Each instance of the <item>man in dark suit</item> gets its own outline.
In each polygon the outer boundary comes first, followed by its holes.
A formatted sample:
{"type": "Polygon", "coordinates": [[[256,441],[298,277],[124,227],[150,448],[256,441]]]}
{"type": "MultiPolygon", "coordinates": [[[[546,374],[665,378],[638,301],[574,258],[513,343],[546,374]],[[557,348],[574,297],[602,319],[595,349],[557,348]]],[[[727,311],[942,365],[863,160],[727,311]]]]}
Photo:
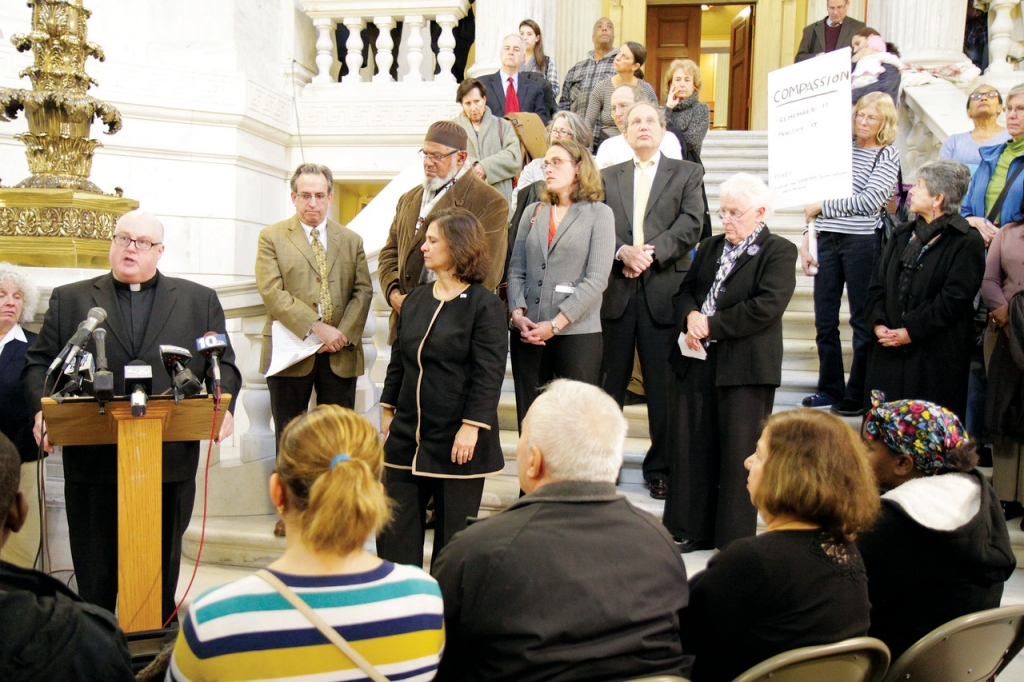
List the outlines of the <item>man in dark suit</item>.
{"type": "MultiPolygon", "coordinates": [[[[44,379],[49,366],[94,306],[103,308],[108,316],[100,326],[107,330],[106,349],[109,368],[115,376],[115,393],[123,393],[121,381],[126,364],[137,359],[153,368],[152,382],[154,395],[170,389],[170,377],[163,367],[159,346],[164,343],[194,349],[195,340],[209,331],[226,334],[224,313],[215,291],[185,279],[167,277],[156,270],[164,250],[162,225],[153,215],[136,209],[118,219],[109,253],[111,273],[53,289],[38,339],[28,351],[22,378],[30,408],[35,415],[35,435],[48,453],[54,451],[47,440],[40,405],[44,392],[44,379]]],[[[63,447],[65,486],[70,545],[80,595],[87,601],[114,611],[117,594],[117,447],[113,445],[63,447]]],[[[195,478],[199,457],[199,442],[166,442],[163,447],[163,508],[162,513],[163,617],[168,618],[172,611],[180,564],[181,538],[191,518],[195,493],[195,478]]],[[[234,363],[234,352],[229,346],[220,359],[223,392],[237,396],[242,378],[234,363]]],[[[207,377],[211,362],[196,352],[186,366],[198,377],[207,377]]],[[[230,436],[234,428],[231,411],[225,412],[217,443],[230,436]]]]}
{"type": "Polygon", "coordinates": [[[827,0],[827,8],[828,16],[805,27],[802,38],[795,57],[795,62],[800,62],[820,54],[851,46],[852,39],[857,31],[865,27],[864,23],[846,16],[849,9],[849,0],[827,0]]]}
{"type": "Polygon", "coordinates": [[[549,120],[549,112],[544,100],[544,92],[542,86],[530,78],[522,76],[519,71],[525,59],[525,46],[521,37],[512,33],[504,38],[500,58],[502,66],[498,72],[482,76],[479,80],[484,84],[488,92],[487,105],[495,116],[502,117],[507,113],[520,112],[536,113],[546,125],[549,120]]]}
{"type": "Polygon", "coordinates": [[[665,498],[669,470],[666,397],[669,349],[674,342],[672,300],[692,262],[690,253],[700,238],[704,207],[701,190],[704,170],[697,164],[664,157],[658,150],[667,129],[663,110],[645,102],[635,104],[627,113],[625,134],[635,159],[602,170],[606,201],[615,215],[616,254],[601,308],[604,348],[604,389],[622,405],[633,368],[634,347],[640,361],[644,380],[652,445],[643,464],[644,478],[656,500],[665,498]]]}
{"type": "Polygon", "coordinates": [[[420,250],[428,226],[422,222],[433,210],[462,207],[474,214],[483,226],[488,243],[489,269],[483,284],[488,290],[494,290],[501,280],[507,253],[508,204],[503,195],[471,171],[467,164],[467,131],[454,121],[436,121],[428,130],[420,154],[423,159],[424,175],[422,186],[414,188],[400,197],[386,243],[379,253],[378,272],[381,292],[393,310],[389,323],[389,345],[395,341],[397,321],[404,300],[414,288],[428,281],[433,273],[423,266],[423,255],[420,250]]]}
{"type": "Polygon", "coordinates": [[[360,236],[326,216],[333,199],[333,177],[329,167],[313,164],[301,164],[291,178],[291,199],[296,208],[295,216],[264,228],[260,235],[255,269],[257,287],[268,311],[263,337],[260,371],[266,373],[271,365],[273,322],[277,322],[300,339],[314,334],[323,345],[316,354],[267,377],[277,441],[289,421],[306,410],[315,385],[318,404],[337,404],[351,409],[354,405],[357,379],[364,372],[361,338],[372,296],[372,284],[360,236]]]}

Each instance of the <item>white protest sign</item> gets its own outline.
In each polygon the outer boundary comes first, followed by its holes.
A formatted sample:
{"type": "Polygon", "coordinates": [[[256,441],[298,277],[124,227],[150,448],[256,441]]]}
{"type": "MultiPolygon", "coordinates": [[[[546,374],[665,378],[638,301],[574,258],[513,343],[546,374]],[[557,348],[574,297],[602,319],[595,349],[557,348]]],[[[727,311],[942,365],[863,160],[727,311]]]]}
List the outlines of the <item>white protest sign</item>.
{"type": "Polygon", "coordinates": [[[825,199],[852,196],[851,49],[844,48],[768,73],[768,133],[769,183],[776,209],[801,205],[825,199]]]}

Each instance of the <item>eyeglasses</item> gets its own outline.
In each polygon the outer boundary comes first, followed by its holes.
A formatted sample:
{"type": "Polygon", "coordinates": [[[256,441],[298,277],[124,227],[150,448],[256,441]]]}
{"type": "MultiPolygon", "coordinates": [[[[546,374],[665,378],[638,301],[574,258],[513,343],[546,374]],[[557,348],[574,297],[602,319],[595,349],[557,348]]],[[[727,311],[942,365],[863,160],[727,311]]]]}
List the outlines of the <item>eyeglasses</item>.
{"type": "Polygon", "coordinates": [[[995,91],[986,91],[988,92],[975,93],[970,95],[968,99],[975,101],[980,101],[984,99],[996,99],[999,97],[999,93],[995,91]]]}
{"type": "Polygon", "coordinates": [[[881,119],[877,116],[858,113],[855,117],[855,121],[860,122],[866,122],[870,124],[878,123],[881,119]]]}
{"type": "Polygon", "coordinates": [[[430,153],[421,149],[417,151],[419,155],[423,160],[429,159],[435,163],[439,163],[451,155],[455,154],[460,150],[453,150],[444,154],[430,153]]]}
{"type": "Polygon", "coordinates": [[[330,197],[330,195],[325,193],[318,193],[312,194],[304,192],[297,194],[298,198],[304,203],[309,203],[315,199],[317,203],[324,201],[330,197]]]}
{"type": "Polygon", "coordinates": [[[730,223],[734,223],[755,208],[751,207],[746,210],[741,212],[734,210],[729,210],[724,213],[721,210],[716,213],[717,218],[723,223],[729,222],[730,223]]]}
{"type": "Polygon", "coordinates": [[[133,239],[124,234],[116,234],[112,239],[113,243],[122,248],[126,248],[132,243],[134,243],[138,251],[149,251],[152,247],[162,244],[159,242],[152,242],[146,239],[133,239]]]}
{"type": "Polygon", "coordinates": [[[574,136],[570,130],[559,128],[552,128],[551,133],[552,138],[565,139],[570,139],[574,136]]]}
{"type": "Polygon", "coordinates": [[[575,160],[558,158],[554,158],[549,161],[542,162],[541,166],[542,170],[546,170],[549,166],[552,167],[556,170],[560,169],[565,164],[575,165],[577,163],[575,160]]]}
{"type": "Polygon", "coordinates": [[[1013,114],[1019,116],[1024,115],[1024,106],[1016,106],[1014,107],[1004,107],[1003,111],[1008,115],[1013,114]]]}

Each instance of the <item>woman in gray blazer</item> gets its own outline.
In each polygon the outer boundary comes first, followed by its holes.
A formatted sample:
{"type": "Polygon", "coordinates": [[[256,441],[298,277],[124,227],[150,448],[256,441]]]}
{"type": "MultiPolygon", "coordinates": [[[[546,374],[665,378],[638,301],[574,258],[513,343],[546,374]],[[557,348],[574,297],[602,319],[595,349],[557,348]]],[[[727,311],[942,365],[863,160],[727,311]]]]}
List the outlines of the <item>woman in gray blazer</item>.
{"type": "Polygon", "coordinates": [[[573,140],[555,140],[544,155],[546,188],[541,194],[541,201],[523,211],[508,271],[508,294],[512,332],[510,351],[520,425],[541,386],[555,378],[568,378],[598,385],[603,347],[600,314],[601,302],[613,261],[615,240],[614,221],[611,209],[603,203],[603,186],[593,158],[586,148],[573,140]]]}

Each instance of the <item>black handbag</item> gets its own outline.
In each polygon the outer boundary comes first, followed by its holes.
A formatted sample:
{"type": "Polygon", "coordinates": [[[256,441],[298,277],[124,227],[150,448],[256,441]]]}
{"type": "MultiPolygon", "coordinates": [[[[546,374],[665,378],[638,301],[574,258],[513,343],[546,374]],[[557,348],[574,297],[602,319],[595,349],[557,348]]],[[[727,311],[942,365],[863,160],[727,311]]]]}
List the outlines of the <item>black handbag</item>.
{"type": "MultiPolygon", "coordinates": [[[[883,249],[888,242],[898,226],[910,219],[908,203],[908,193],[904,188],[901,165],[899,163],[896,190],[897,201],[895,214],[889,211],[887,205],[882,207],[879,214],[880,219],[881,241],[883,249]]],[[[873,172],[882,150],[878,151],[871,167],[873,172]]]]}

